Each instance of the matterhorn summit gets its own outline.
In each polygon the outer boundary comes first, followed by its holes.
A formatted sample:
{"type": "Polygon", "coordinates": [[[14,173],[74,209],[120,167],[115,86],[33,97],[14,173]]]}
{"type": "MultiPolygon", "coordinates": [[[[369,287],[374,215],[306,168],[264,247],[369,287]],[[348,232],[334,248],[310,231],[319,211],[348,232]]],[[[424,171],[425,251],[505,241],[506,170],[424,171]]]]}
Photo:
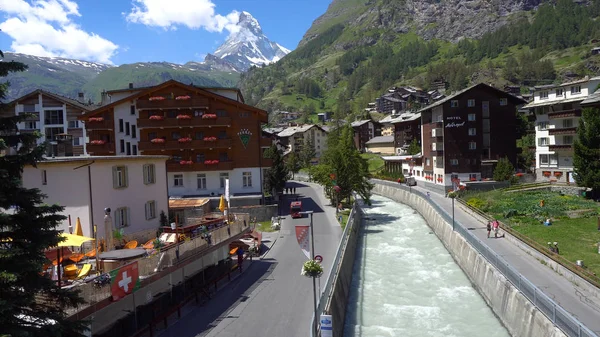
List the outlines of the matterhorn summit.
{"type": "Polygon", "coordinates": [[[247,70],[252,66],[259,66],[276,62],[291,51],[269,40],[263,33],[259,23],[250,13],[244,11],[239,14],[239,21],[236,26],[238,30],[233,32],[228,38],[214,53],[215,56],[232,65],[235,70],[242,72],[247,70]]]}

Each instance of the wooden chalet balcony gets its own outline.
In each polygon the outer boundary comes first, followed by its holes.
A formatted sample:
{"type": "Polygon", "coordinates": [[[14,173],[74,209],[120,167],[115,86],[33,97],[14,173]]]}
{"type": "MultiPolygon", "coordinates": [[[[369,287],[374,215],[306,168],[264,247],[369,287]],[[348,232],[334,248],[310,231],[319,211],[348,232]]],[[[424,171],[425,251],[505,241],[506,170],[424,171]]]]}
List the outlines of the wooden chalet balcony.
{"type": "Polygon", "coordinates": [[[193,117],[189,119],[166,118],[162,120],[151,120],[147,118],[138,118],[138,128],[154,128],[177,127],[202,127],[225,126],[230,126],[232,121],[231,117],[218,117],[214,119],[204,119],[201,117],[193,117]]]}
{"type": "Polygon", "coordinates": [[[581,115],[581,110],[579,109],[574,109],[572,110],[566,110],[548,113],[548,118],[551,119],[563,118],[576,117],[580,117],[581,115]]]}
{"type": "Polygon", "coordinates": [[[219,139],[215,141],[193,140],[190,142],[180,142],[175,140],[167,141],[163,143],[153,143],[150,141],[140,141],[138,144],[138,149],[141,151],[171,150],[188,149],[201,149],[224,148],[230,148],[232,145],[232,139],[219,139]]]}
{"type": "Polygon", "coordinates": [[[207,165],[203,163],[195,163],[190,164],[182,165],[177,161],[167,161],[167,172],[178,172],[201,171],[226,171],[233,170],[234,166],[233,161],[221,162],[217,164],[207,165]]]}
{"type": "Polygon", "coordinates": [[[549,150],[573,150],[573,144],[552,144],[554,145],[549,145],[549,150]]]}
{"type": "Polygon", "coordinates": [[[569,128],[559,128],[549,129],[549,135],[567,135],[576,134],[578,128],[572,127],[569,128]]]}
{"type": "Polygon", "coordinates": [[[143,100],[137,100],[136,105],[138,109],[150,110],[155,109],[169,109],[178,108],[182,109],[203,108],[209,109],[209,100],[206,98],[193,98],[188,100],[183,100],[167,99],[155,101],[143,100]]]}
{"type": "Polygon", "coordinates": [[[112,120],[105,120],[107,119],[100,121],[87,121],[85,122],[85,126],[86,130],[111,130],[114,128],[114,124],[112,120]]]}
{"type": "Polygon", "coordinates": [[[107,154],[115,153],[115,144],[113,143],[97,144],[88,143],[87,142],[86,147],[88,153],[96,155],[107,154]]]}

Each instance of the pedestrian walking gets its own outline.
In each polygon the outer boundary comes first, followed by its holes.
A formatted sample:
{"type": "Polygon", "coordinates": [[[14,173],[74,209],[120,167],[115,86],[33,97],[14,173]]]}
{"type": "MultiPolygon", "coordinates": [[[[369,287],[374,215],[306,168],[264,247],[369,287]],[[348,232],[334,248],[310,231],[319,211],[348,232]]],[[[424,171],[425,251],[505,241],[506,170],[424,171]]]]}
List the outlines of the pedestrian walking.
{"type": "Polygon", "coordinates": [[[242,268],[243,260],[244,251],[242,247],[239,247],[237,251],[238,263],[238,267],[240,272],[242,272],[242,268]]]}
{"type": "Polygon", "coordinates": [[[492,226],[490,221],[488,221],[487,226],[487,236],[488,240],[490,238],[490,234],[491,232],[492,226]]]}
{"type": "Polygon", "coordinates": [[[499,226],[499,222],[496,220],[493,221],[493,225],[494,235],[496,239],[498,236],[499,226]]]}

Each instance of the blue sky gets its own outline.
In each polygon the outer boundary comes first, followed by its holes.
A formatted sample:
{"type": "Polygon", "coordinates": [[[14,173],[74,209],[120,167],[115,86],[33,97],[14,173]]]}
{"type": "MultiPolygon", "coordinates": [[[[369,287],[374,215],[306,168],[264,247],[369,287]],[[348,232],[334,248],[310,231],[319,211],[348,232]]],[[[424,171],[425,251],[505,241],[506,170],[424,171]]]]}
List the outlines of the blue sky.
{"type": "Polygon", "coordinates": [[[270,39],[289,49],[294,49],[306,31],[317,17],[324,13],[330,1],[325,0],[34,0],[0,0],[0,50],[13,51],[40,56],[57,56],[117,64],[153,61],[165,61],[177,63],[202,60],[205,54],[213,52],[225,40],[237,22],[237,12],[246,11],[252,14],[259,22],[266,36],[270,39]]]}

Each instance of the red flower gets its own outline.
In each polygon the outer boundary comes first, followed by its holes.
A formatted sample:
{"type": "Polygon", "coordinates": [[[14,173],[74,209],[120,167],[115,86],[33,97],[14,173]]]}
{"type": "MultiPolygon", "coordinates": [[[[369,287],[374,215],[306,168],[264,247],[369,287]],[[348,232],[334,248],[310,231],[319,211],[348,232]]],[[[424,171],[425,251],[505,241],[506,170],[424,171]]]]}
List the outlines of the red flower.
{"type": "Polygon", "coordinates": [[[156,115],[152,115],[154,116],[150,116],[149,119],[152,120],[164,120],[164,116],[156,115]]]}
{"type": "Polygon", "coordinates": [[[180,165],[190,165],[194,163],[190,160],[188,161],[182,160],[181,162],[180,160],[180,165]]]}
{"type": "Polygon", "coordinates": [[[181,115],[177,115],[176,118],[179,119],[189,119],[193,118],[189,115],[183,114],[179,114],[181,115]]]}
{"type": "Polygon", "coordinates": [[[159,138],[155,138],[151,140],[151,143],[158,144],[163,144],[165,143],[165,139],[159,138]]]}
{"type": "Polygon", "coordinates": [[[101,122],[105,119],[102,117],[91,117],[87,120],[90,122],[101,122]]]}
{"type": "Polygon", "coordinates": [[[192,138],[188,137],[181,137],[183,138],[179,138],[178,141],[180,143],[187,143],[192,141],[192,138]]]}
{"type": "Polygon", "coordinates": [[[217,115],[215,114],[206,114],[202,115],[202,118],[205,119],[216,119],[217,117],[217,115]]]}
{"type": "Polygon", "coordinates": [[[175,97],[175,100],[188,100],[192,98],[188,95],[183,95],[185,96],[179,96],[175,97]]]}
{"type": "Polygon", "coordinates": [[[149,97],[149,101],[158,101],[165,100],[165,97],[159,96],[152,96],[154,97],[149,97]]]}
{"type": "Polygon", "coordinates": [[[103,140],[92,140],[90,143],[93,145],[104,145],[106,142],[103,140]]]}

